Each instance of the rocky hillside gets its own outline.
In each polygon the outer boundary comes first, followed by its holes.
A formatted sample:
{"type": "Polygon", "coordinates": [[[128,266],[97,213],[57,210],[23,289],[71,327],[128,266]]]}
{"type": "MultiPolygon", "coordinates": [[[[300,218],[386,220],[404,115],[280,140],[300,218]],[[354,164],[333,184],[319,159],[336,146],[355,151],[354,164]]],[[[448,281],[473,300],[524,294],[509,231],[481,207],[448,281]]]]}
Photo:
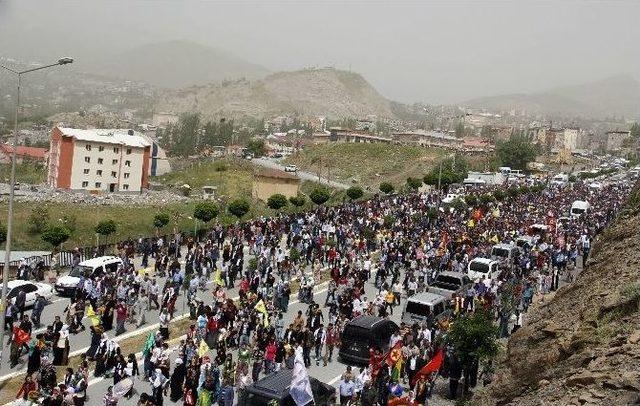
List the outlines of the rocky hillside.
{"type": "Polygon", "coordinates": [[[228,81],[217,84],[195,87],[176,92],[170,92],[160,99],[156,111],[169,111],[177,113],[189,111],[197,111],[208,117],[266,117],[283,114],[319,115],[333,117],[363,117],[367,115],[376,115],[380,117],[393,117],[391,102],[383,97],[360,74],[327,68],[275,73],[260,80],[253,81],[245,80],[228,81]]]}
{"type": "Polygon", "coordinates": [[[476,393],[472,403],[478,405],[635,405],[640,403],[640,187],[636,187],[630,198],[627,208],[614,224],[605,231],[594,245],[587,267],[575,282],[560,289],[529,312],[526,326],[514,334],[508,343],[506,356],[491,385],[476,393]]]}

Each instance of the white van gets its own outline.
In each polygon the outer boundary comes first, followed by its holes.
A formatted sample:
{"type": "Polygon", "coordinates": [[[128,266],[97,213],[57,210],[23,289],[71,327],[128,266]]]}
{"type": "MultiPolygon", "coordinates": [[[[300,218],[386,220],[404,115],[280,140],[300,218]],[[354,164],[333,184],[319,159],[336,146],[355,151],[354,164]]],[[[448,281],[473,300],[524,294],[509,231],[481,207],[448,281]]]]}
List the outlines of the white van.
{"type": "Polygon", "coordinates": [[[439,320],[449,314],[448,303],[448,299],[441,295],[435,293],[423,292],[414,295],[408,298],[403,311],[401,321],[409,325],[412,325],[417,322],[418,323],[426,322],[429,328],[432,323],[439,320]]]}
{"type": "Polygon", "coordinates": [[[81,276],[88,277],[93,277],[107,273],[115,272],[119,267],[123,265],[122,261],[119,257],[113,256],[101,256],[81,262],[77,268],[72,269],[68,275],[58,278],[54,286],[56,291],[60,295],[66,295],[73,294],[80,280],[81,276]]]}
{"type": "Polygon", "coordinates": [[[476,258],[469,262],[467,269],[467,274],[469,278],[473,281],[479,280],[484,282],[485,284],[490,285],[490,281],[498,278],[500,274],[499,263],[498,261],[480,257],[476,258]]]}
{"type": "Polygon", "coordinates": [[[492,247],[491,254],[491,259],[498,261],[505,265],[512,265],[515,257],[518,250],[518,246],[507,244],[497,244],[492,247]]]}
{"type": "Polygon", "coordinates": [[[569,176],[565,174],[556,174],[552,179],[551,184],[558,186],[566,186],[569,180],[569,176]]]}
{"type": "Polygon", "coordinates": [[[590,207],[590,204],[586,201],[577,200],[573,202],[573,203],[570,210],[570,213],[572,217],[578,217],[584,213],[587,212],[590,207]]]}

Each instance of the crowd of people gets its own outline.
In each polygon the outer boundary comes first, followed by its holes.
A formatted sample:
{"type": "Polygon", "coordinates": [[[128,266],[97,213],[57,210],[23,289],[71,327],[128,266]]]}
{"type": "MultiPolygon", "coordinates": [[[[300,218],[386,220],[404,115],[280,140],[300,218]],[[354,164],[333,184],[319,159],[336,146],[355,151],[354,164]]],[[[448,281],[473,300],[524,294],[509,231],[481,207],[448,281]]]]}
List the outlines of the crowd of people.
{"type": "MultiPolygon", "coordinates": [[[[339,403],[352,405],[427,404],[438,375],[449,378],[449,397],[457,398],[459,380],[472,387],[477,383],[480,368],[483,382],[491,381],[491,367],[463,368],[454,349],[445,339],[448,328],[459,316],[482,309],[493,315],[503,338],[519,327],[535,296],[558,288],[561,278],[571,279],[579,258],[586,259],[594,237],[613,218],[627,196],[629,186],[622,184],[593,189],[579,182],[564,188],[547,186],[531,187],[520,193],[504,193],[503,200],[485,199],[475,207],[442,205],[439,192],[396,194],[299,213],[260,218],[226,227],[216,226],[197,241],[191,238],[182,243],[152,239],[122,245],[119,255],[123,264],[113,273],[82,277],[66,311],[41,333],[31,337],[32,321],[16,308],[7,309],[15,318],[11,340],[13,365],[24,354],[28,359],[27,377],[17,398],[43,398],[46,405],[85,404],[90,374],[114,380],[101,402],[108,406],[116,405],[120,398],[139,392],[139,404],[162,406],[167,399],[190,406],[246,404],[246,388],[269,373],[293,367],[297,352],[307,367],[335,362],[345,324],[361,314],[392,318],[403,298],[426,290],[439,273],[446,271],[465,273],[472,258],[488,256],[496,243],[514,244],[519,236],[532,235],[531,244],[524,247],[496,280],[476,282],[450,299],[451,318],[401,326],[391,337],[388,352],[372,348],[371,363],[357,373],[349,367],[339,380],[339,403]],[[133,353],[123,354],[114,337],[151,321],[144,318],[150,308],[159,308],[159,329],[149,336],[139,359],[133,353]],[[64,377],[57,376],[55,367],[69,363],[69,334],[90,334],[91,344],[74,369],[68,368],[64,377]],[[589,200],[591,208],[580,217],[564,217],[574,200],[589,200]],[[185,295],[189,308],[187,324],[175,322],[178,295],[185,295]],[[293,294],[308,307],[289,318],[287,314],[293,294]],[[328,284],[326,297],[313,293],[320,282],[328,284]],[[545,232],[531,232],[534,224],[547,224],[545,232]],[[235,301],[228,292],[236,286],[240,295],[235,301]],[[426,373],[425,366],[434,364],[438,360],[437,370],[426,373]],[[136,255],[142,258],[141,268],[134,265],[136,255]]],[[[484,188],[471,193],[490,193],[496,189],[484,188]]]]}

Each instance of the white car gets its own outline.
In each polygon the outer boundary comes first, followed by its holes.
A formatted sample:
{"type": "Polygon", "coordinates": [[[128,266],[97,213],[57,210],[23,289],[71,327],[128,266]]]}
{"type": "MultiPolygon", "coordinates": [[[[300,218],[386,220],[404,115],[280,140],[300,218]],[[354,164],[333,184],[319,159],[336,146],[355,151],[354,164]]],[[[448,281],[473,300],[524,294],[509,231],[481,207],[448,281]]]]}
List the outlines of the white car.
{"type": "Polygon", "coordinates": [[[48,301],[53,297],[53,287],[49,285],[42,283],[20,280],[13,280],[8,282],[7,289],[8,294],[7,296],[8,300],[14,303],[16,298],[20,291],[24,291],[26,294],[26,299],[25,303],[27,307],[33,306],[36,300],[36,294],[40,294],[42,296],[48,301]]]}
{"type": "Polygon", "coordinates": [[[451,193],[449,194],[448,194],[442,199],[442,203],[449,204],[453,202],[455,200],[462,197],[460,196],[462,195],[451,193]]]}
{"type": "Polygon", "coordinates": [[[296,165],[288,165],[284,167],[285,172],[297,172],[298,169],[296,165]]]}

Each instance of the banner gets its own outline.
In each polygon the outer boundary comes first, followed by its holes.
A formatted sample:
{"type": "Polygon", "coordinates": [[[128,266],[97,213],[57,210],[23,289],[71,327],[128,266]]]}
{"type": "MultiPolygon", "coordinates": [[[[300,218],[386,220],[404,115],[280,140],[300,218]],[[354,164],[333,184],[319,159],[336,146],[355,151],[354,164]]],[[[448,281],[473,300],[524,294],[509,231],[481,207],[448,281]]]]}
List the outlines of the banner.
{"type": "Polygon", "coordinates": [[[255,307],[254,308],[263,315],[263,319],[264,327],[268,327],[269,325],[269,317],[268,312],[264,303],[262,299],[255,305],[255,307]]]}
{"type": "Polygon", "coordinates": [[[219,286],[223,287],[226,286],[225,282],[222,278],[222,271],[221,269],[217,269],[213,279],[214,283],[215,283],[219,286]]]}
{"type": "Polygon", "coordinates": [[[203,340],[202,339],[198,348],[198,354],[199,358],[202,358],[210,349],[204,339],[203,340]]]}
{"type": "Polygon", "coordinates": [[[292,398],[297,406],[305,406],[314,400],[309,378],[302,356],[301,347],[300,351],[296,350],[292,379],[289,392],[292,398]]]}
{"type": "Polygon", "coordinates": [[[145,357],[155,346],[155,335],[151,332],[148,336],[143,348],[142,352],[145,357]]]}
{"type": "Polygon", "coordinates": [[[92,305],[88,305],[86,313],[87,318],[90,319],[91,322],[94,327],[100,325],[100,315],[96,314],[94,310],[92,305]]]}

